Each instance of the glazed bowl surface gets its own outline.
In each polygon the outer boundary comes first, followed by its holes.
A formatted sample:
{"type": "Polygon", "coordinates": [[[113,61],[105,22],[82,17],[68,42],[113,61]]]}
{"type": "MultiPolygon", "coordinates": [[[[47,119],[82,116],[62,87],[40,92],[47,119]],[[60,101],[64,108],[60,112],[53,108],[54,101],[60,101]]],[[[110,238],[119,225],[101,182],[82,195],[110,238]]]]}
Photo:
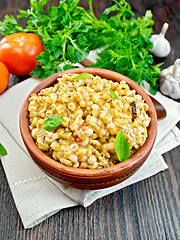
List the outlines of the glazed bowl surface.
{"type": "Polygon", "coordinates": [[[21,109],[20,118],[19,120],[21,135],[25,145],[29,153],[34,161],[42,170],[46,174],[53,179],[59,182],[76,188],[83,189],[100,189],[110,187],[124,181],[134,174],[143,164],[145,162],[151,151],[155,141],[157,132],[157,117],[155,109],[153,104],[150,98],[144,90],[136,83],[130,79],[118,73],[109,70],[94,68],[77,68],[60,72],[49,77],[38,84],[31,92],[27,97],[21,109]],[[62,77],[63,74],[74,74],[72,73],[80,74],[85,72],[92,74],[95,76],[97,75],[103,78],[115,81],[124,81],[128,84],[131,89],[135,89],[137,94],[141,95],[149,107],[147,112],[151,119],[150,125],[148,127],[148,136],[143,146],[133,155],[128,159],[122,162],[110,167],[99,169],[83,169],[66,166],[52,159],[43,153],[38,147],[34,141],[31,135],[29,127],[28,112],[29,97],[33,93],[39,93],[43,89],[51,86],[55,84],[57,80],[57,78],[62,77]]]}

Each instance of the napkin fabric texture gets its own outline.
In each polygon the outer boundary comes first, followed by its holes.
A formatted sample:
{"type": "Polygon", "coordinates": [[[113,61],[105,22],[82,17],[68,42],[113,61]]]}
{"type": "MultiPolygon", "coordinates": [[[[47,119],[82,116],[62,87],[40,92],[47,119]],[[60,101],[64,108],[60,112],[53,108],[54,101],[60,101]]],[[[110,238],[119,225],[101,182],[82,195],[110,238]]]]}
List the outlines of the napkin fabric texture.
{"type": "Polygon", "coordinates": [[[163,104],[167,112],[167,117],[164,119],[158,122],[158,132],[155,145],[149,157],[143,165],[133,176],[121,183],[115,186],[100,190],[80,190],[65,186],[56,182],[49,178],[38,168],[29,155],[21,138],[19,127],[19,116],[21,107],[27,95],[40,81],[39,79],[31,78],[20,83],[9,89],[0,96],[0,141],[5,147],[7,149],[8,155],[2,157],[1,160],[15,203],[25,228],[30,228],[36,225],[62,209],[78,205],[80,204],[85,207],[89,206],[91,204],[97,199],[118,190],[156,174],[161,171],[164,171],[168,167],[161,155],[180,144],[180,130],[175,126],[180,119],[180,105],[179,103],[165,97],[159,93],[154,97],[163,104]]]}

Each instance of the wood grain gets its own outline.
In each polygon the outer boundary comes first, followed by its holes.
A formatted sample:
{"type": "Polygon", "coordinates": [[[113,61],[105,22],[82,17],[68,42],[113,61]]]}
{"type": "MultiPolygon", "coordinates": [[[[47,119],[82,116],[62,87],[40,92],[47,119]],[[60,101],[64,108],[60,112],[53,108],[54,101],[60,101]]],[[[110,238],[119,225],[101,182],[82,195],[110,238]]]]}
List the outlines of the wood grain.
{"type": "MultiPolygon", "coordinates": [[[[179,195],[180,177],[180,163],[179,159],[180,151],[180,146],[163,155],[169,167],[167,170],[145,180],[125,188],[98,200],[90,206],[86,208],[79,206],[62,210],[34,228],[25,230],[15,206],[2,165],[0,164],[0,240],[32,240],[36,239],[43,240],[70,240],[91,240],[115,240],[138,239],[147,240],[164,240],[168,239],[172,240],[176,240],[180,239],[180,228],[179,223],[180,215],[179,211],[180,207],[179,195]]],[[[162,60],[165,62],[164,67],[168,66],[173,63],[176,58],[180,56],[180,0],[129,0],[136,16],[142,16],[147,9],[151,9],[153,13],[155,22],[154,31],[159,32],[161,27],[164,22],[168,22],[170,26],[167,37],[171,44],[172,49],[171,53],[167,58],[162,60]]],[[[29,0],[0,0],[0,19],[2,20],[5,14],[17,15],[17,9],[27,9],[29,5],[29,0]]],[[[99,16],[107,6],[111,6],[113,1],[95,0],[93,5],[96,15],[99,16]]],[[[9,87],[24,79],[11,78],[9,87]]],[[[59,0],[51,0],[47,5],[58,4],[59,0]]],[[[87,9],[87,1],[81,0],[80,4],[87,9]]],[[[26,24],[22,20],[21,24],[26,24]]],[[[180,129],[180,122],[178,126],[180,129]]]]}

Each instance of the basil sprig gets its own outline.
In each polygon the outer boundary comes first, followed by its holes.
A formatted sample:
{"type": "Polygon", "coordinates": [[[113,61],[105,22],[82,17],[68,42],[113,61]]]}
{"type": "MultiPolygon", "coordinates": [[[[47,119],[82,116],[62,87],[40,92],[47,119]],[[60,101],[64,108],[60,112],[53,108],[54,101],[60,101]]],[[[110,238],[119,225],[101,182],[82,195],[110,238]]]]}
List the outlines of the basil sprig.
{"type": "Polygon", "coordinates": [[[130,156],[130,149],[126,138],[122,130],[120,130],[117,135],[115,141],[115,148],[117,156],[120,162],[122,162],[129,158],[130,156]]]}
{"type": "Polygon", "coordinates": [[[111,93],[111,97],[116,98],[114,99],[119,99],[115,92],[113,90],[109,89],[108,89],[111,93]]]}
{"type": "Polygon", "coordinates": [[[63,121],[64,123],[64,119],[56,115],[57,116],[54,116],[50,117],[45,120],[43,125],[44,129],[47,129],[45,130],[50,131],[54,129],[59,126],[63,121]]]}
{"type": "Polygon", "coordinates": [[[86,73],[82,73],[78,75],[75,77],[71,79],[73,80],[84,79],[88,78],[92,78],[94,76],[92,74],[86,73]]]}
{"type": "Polygon", "coordinates": [[[7,151],[4,146],[0,143],[0,156],[4,156],[7,155],[7,151]]]}

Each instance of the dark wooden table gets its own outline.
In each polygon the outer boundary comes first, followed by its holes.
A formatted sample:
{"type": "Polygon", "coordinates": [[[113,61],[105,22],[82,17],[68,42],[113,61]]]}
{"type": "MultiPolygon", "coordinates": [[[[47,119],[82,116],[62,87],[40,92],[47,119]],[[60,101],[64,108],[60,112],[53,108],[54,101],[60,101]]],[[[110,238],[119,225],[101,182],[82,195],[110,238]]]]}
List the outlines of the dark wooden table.
{"type": "MultiPolygon", "coordinates": [[[[179,211],[180,203],[179,199],[180,171],[180,164],[179,160],[180,150],[180,146],[163,155],[169,167],[169,169],[154,176],[131,186],[125,188],[98,200],[90,206],[86,208],[79,206],[62,210],[39,225],[31,229],[25,230],[15,206],[6,178],[4,171],[0,162],[0,240],[29,239],[33,240],[36,239],[65,239],[80,240],[87,239],[104,240],[113,239],[143,239],[141,240],[166,239],[176,240],[180,239],[180,229],[179,224],[180,216],[179,211]]],[[[172,48],[171,53],[164,61],[164,67],[171,65],[176,58],[180,57],[180,0],[128,0],[137,17],[145,14],[146,9],[151,9],[153,13],[155,22],[154,31],[159,32],[161,27],[164,22],[168,22],[170,26],[167,37],[171,44],[172,48]]],[[[5,14],[10,14],[17,15],[17,9],[27,9],[29,5],[29,0],[0,0],[0,21],[4,18],[5,14]]],[[[95,13],[98,17],[106,7],[112,5],[112,1],[94,0],[94,6],[95,13]]],[[[51,0],[47,5],[58,4],[59,0],[51,0]]],[[[10,82],[9,87],[20,81],[18,78],[10,82]]],[[[81,6],[87,7],[87,2],[83,0],[79,2],[81,6]]],[[[177,126],[180,127],[180,122],[177,126]]]]}

